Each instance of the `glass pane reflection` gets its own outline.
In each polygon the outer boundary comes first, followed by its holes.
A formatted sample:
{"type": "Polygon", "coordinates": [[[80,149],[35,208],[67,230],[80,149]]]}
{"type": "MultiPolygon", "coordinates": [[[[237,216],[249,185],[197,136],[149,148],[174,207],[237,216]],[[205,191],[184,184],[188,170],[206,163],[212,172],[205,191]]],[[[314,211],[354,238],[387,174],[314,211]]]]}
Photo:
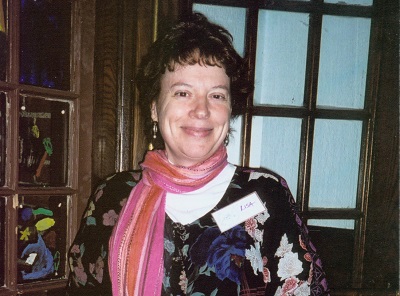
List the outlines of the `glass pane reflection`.
{"type": "Polygon", "coordinates": [[[18,283],[49,279],[60,278],[65,276],[65,263],[67,228],[67,196],[19,196],[18,221],[18,230],[17,234],[18,246],[18,283]]]}
{"type": "Polygon", "coordinates": [[[19,131],[19,184],[23,186],[65,186],[67,182],[68,142],[70,111],[70,104],[69,102],[32,97],[20,97],[19,131]]]}
{"type": "Polygon", "coordinates": [[[71,0],[40,1],[32,0],[21,0],[20,29],[20,83],[65,90],[69,90],[70,86],[70,62],[71,18],[71,0]]]}

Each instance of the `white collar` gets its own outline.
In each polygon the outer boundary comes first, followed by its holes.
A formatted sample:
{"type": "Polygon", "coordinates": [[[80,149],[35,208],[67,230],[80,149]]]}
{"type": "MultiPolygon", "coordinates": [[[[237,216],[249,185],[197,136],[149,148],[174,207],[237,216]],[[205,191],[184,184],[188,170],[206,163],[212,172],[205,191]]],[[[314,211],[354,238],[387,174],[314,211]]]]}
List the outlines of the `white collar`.
{"type": "Polygon", "coordinates": [[[191,223],[203,216],[216,206],[222,198],[228,187],[235,172],[236,168],[233,164],[228,163],[222,171],[212,180],[202,187],[194,191],[181,194],[176,194],[168,192],[166,194],[166,212],[171,219],[175,222],[178,222],[184,225],[191,223]]]}

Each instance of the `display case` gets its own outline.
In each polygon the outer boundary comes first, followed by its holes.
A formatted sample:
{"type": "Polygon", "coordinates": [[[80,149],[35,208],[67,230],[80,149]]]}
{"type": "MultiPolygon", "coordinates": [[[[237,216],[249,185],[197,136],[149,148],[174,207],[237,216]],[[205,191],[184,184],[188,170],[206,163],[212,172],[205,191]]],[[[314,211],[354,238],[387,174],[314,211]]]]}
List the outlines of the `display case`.
{"type": "Polygon", "coordinates": [[[92,104],[93,94],[88,86],[93,84],[92,69],[83,67],[92,65],[94,42],[94,30],[93,13],[94,1],[55,0],[51,1],[27,0],[14,1],[0,0],[0,295],[62,295],[66,285],[68,272],[66,253],[78,228],[78,201],[81,195],[87,198],[91,189],[90,180],[80,181],[79,174],[90,176],[90,167],[87,162],[90,143],[90,125],[86,121],[92,117],[89,107],[82,111],[79,106],[92,104]],[[80,124],[89,128],[79,133],[80,124]],[[81,40],[85,36],[93,36],[86,39],[83,46],[81,40]],[[79,168],[81,161],[85,163],[83,171],[79,168]],[[80,153],[79,145],[85,144],[80,153]],[[85,135],[85,141],[81,141],[81,135],[85,135]],[[87,17],[92,20],[86,23],[87,17]]]}

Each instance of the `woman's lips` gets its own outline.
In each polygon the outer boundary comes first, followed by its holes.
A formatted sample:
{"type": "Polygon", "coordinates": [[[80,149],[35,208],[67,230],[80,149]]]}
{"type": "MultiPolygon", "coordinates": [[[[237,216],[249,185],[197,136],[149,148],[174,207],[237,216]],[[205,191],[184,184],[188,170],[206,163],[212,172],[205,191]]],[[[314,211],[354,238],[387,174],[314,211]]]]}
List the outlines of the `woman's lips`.
{"type": "Polygon", "coordinates": [[[208,128],[190,127],[182,127],[183,131],[188,134],[197,137],[205,137],[209,135],[211,133],[213,129],[212,128],[208,128]]]}

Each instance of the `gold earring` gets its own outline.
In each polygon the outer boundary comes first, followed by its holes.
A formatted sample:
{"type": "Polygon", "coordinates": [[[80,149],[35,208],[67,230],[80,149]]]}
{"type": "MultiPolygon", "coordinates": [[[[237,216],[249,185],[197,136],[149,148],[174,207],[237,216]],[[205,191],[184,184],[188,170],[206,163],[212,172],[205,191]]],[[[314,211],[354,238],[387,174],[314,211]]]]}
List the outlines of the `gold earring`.
{"type": "Polygon", "coordinates": [[[152,132],[152,138],[154,139],[149,143],[148,150],[151,151],[154,149],[153,140],[154,140],[157,138],[158,127],[158,123],[157,121],[153,121],[152,132]]]}
{"type": "Polygon", "coordinates": [[[228,146],[229,142],[229,133],[228,133],[225,138],[224,141],[224,145],[227,146],[228,146]]]}

